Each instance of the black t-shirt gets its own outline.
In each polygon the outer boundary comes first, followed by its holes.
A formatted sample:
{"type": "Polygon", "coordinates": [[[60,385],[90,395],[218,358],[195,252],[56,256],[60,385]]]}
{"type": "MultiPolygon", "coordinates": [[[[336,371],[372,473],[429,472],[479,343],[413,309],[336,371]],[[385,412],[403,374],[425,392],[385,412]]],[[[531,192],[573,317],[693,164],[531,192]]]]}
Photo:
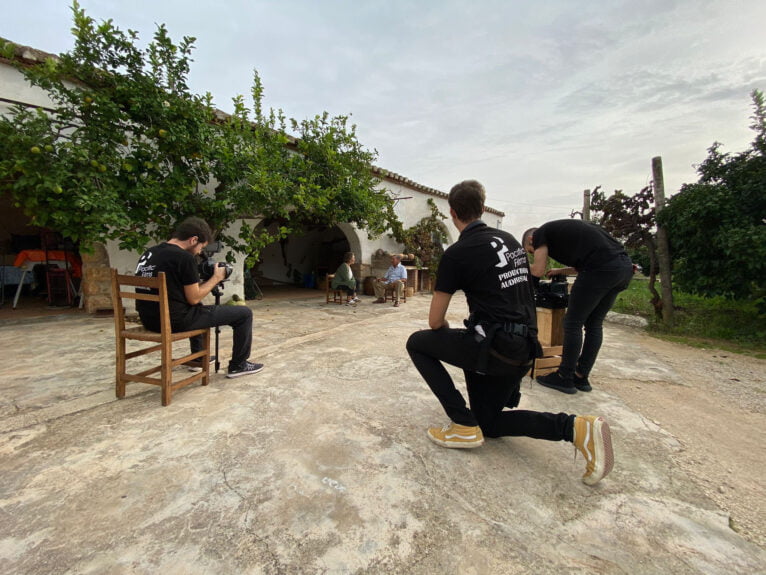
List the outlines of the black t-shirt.
{"type": "MultiPolygon", "coordinates": [[[[165,272],[171,321],[174,331],[192,319],[197,306],[193,306],[186,300],[184,286],[199,283],[199,276],[197,262],[192,254],[175,245],[167,243],[162,243],[147,250],[140,259],[135,272],[135,276],[148,277],[156,277],[159,272],[165,272]]],[[[136,308],[142,322],[147,329],[159,331],[159,305],[153,302],[136,300],[136,308]]]]}
{"type": "Polygon", "coordinates": [[[443,255],[438,268],[435,290],[451,294],[459,290],[465,291],[469,309],[478,321],[493,323],[513,322],[528,325],[532,334],[536,335],[536,314],[527,255],[518,242],[511,234],[488,226],[480,220],[468,225],[462,232],[457,242],[450,246],[443,255]]]}
{"type": "Polygon", "coordinates": [[[533,233],[532,242],[534,249],[547,245],[549,257],[569,267],[573,267],[578,271],[592,270],[626,253],[622,245],[597,224],[577,219],[563,219],[549,222],[542,225],[533,233]]]}

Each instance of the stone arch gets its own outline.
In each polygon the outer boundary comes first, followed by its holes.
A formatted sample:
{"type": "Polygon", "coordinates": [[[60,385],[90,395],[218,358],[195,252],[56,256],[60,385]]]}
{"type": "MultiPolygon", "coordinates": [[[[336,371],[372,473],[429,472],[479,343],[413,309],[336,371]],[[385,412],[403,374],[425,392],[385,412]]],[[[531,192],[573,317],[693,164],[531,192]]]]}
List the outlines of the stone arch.
{"type": "MultiPolygon", "coordinates": [[[[362,262],[369,261],[370,253],[365,253],[359,235],[359,229],[348,223],[339,223],[337,226],[344,234],[349,244],[349,250],[355,254],[356,258],[356,263],[353,270],[357,279],[362,279],[369,274],[369,264],[362,262]]],[[[332,273],[334,269],[329,272],[332,273]]]]}
{"type": "MultiPolygon", "coordinates": [[[[262,289],[277,285],[288,285],[308,287],[316,286],[326,274],[333,273],[341,262],[345,252],[352,251],[356,254],[357,260],[361,261],[362,246],[356,229],[351,224],[342,223],[333,226],[317,225],[309,226],[265,247],[262,251],[258,262],[251,272],[255,280],[262,289]]],[[[256,228],[279,225],[277,221],[262,220],[256,228]]],[[[361,270],[358,262],[355,266],[355,275],[361,270]]]]}

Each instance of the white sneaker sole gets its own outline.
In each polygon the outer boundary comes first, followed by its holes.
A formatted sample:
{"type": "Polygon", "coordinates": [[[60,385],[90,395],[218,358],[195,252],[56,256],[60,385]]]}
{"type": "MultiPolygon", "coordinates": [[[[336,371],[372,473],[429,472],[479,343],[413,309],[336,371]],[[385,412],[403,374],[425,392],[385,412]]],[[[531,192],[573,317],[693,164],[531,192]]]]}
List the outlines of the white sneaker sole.
{"type": "Polygon", "coordinates": [[[479,447],[484,444],[484,439],[467,440],[461,441],[444,441],[432,435],[429,430],[427,434],[430,440],[439,445],[447,448],[468,449],[479,447]]]}
{"type": "Polygon", "coordinates": [[[592,430],[594,443],[596,465],[592,474],[583,477],[583,482],[589,485],[593,485],[608,475],[613,468],[614,458],[610,429],[608,424],[603,418],[599,418],[594,421],[592,430]]]}

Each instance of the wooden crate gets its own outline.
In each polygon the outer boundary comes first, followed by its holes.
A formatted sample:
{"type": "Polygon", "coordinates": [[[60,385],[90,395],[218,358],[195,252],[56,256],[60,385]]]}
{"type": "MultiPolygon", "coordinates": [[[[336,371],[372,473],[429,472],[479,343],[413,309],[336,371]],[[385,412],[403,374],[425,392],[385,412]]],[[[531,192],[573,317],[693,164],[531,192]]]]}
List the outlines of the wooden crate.
{"type": "Polygon", "coordinates": [[[547,374],[557,370],[561,362],[561,354],[563,350],[563,346],[543,346],[543,357],[536,359],[533,366],[531,377],[535,377],[547,374]]]}
{"type": "Polygon", "coordinates": [[[563,318],[567,309],[551,309],[537,307],[536,311],[538,330],[538,338],[542,347],[559,346],[563,345],[563,318]]]}

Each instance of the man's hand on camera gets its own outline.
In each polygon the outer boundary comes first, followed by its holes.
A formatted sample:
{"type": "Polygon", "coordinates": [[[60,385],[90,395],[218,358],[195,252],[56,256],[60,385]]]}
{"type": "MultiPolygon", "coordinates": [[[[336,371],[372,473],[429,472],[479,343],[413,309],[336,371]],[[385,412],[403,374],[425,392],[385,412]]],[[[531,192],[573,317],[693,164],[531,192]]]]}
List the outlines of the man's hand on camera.
{"type": "Polygon", "coordinates": [[[215,278],[218,283],[223,282],[226,278],[226,270],[225,266],[215,265],[214,271],[213,278],[215,278]]]}

